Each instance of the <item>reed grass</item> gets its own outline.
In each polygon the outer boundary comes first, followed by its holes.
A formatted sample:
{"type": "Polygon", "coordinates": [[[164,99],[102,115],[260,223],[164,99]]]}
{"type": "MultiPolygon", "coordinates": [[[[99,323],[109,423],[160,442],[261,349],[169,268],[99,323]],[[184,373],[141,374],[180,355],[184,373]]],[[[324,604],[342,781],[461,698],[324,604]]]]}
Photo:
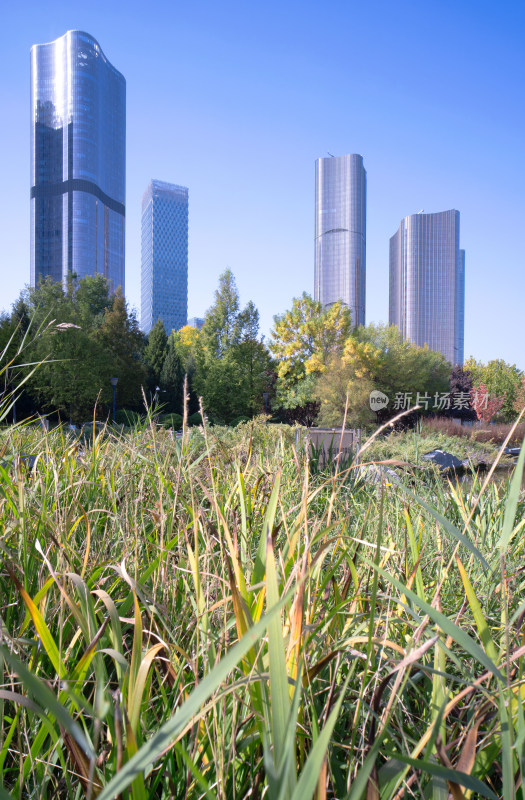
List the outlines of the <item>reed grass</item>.
{"type": "Polygon", "coordinates": [[[287,799],[449,797],[522,798],[525,760],[523,535],[525,502],[520,490],[524,452],[508,486],[481,485],[476,477],[469,491],[434,479],[400,486],[368,485],[349,463],[327,473],[311,470],[305,454],[296,450],[290,429],[258,421],[229,429],[202,428],[177,439],[149,420],[140,429],[124,432],[109,429],[81,442],[62,430],[47,432],[36,426],[5,428],[0,432],[0,770],[0,798],[254,798],[287,799]],[[30,470],[17,455],[22,453],[38,457],[30,470]]]}

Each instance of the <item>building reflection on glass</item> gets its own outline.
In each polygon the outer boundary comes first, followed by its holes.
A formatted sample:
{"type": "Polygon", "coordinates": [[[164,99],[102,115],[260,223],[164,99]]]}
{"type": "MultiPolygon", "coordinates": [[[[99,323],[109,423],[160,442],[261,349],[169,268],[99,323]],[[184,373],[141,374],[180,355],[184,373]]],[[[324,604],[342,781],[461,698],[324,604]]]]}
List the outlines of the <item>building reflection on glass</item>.
{"type": "Polygon", "coordinates": [[[366,259],[366,172],[361,155],[351,154],[338,157],[320,158],[315,163],[315,220],[314,297],[326,308],[340,300],[350,309],[353,325],[365,325],[366,259]]]}
{"type": "Polygon", "coordinates": [[[33,46],[31,50],[31,285],[35,286],[40,279],[47,276],[65,283],[69,274],[76,274],[79,278],[100,273],[107,278],[111,289],[125,288],[124,258],[125,210],[125,114],[126,92],[125,79],[108,61],[95,39],[80,31],[68,31],[65,35],[50,43],[33,46]]]}
{"type": "Polygon", "coordinates": [[[465,251],[460,249],[460,214],[456,209],[430,214],[419,213],[408,216],[403,219],[397,232],[390,240],[390,268],[389,323],[398,326],[403,336],[419,346],[427,345],[431,350],[439,351],[453,364],[462,365],[464,358],[465,255],[465,251]]]}
{"type": "Polygon", "coordinates": [[[177,331],[187,323],[188,288],[188,225],[189,195],[188,188],[152,179],[145,192],[142,201],[141,238],[141,328],[148,334],[158,320],[162,320],[165,329],[168,334],[173,330],[177,331]]]}

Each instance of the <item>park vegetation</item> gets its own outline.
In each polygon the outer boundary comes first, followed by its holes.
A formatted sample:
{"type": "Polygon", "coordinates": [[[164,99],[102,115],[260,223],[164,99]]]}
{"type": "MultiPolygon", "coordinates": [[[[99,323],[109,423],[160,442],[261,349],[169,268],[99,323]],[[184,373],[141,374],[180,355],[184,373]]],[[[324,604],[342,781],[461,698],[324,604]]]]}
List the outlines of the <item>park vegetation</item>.
{"type": "MultiPolygon", "coordinates": [[[[525,500],[520,489],[525,459],[523,448],[511,481],[500,485],[473,475],[468,489],[404,464],[398,480],[369,481],[368,467],[381,436],[364,443],[357,458],[338,456],[323,470],[290,425],[268,423],[268,414],[234,426],[216,424],[187,428],[192,391],[221,403],[220,362],[247,408],[256,413],[263,375],[274,381],[273,395],[290,413],[322,401],[321,387],[337,349],[349,381],[362,379],[389,389],[388,355],[398,347],[399,365],[408,353],[389,328],[347,329],[344,309],[333,310],[331,332],[307,325],[308,367],[292,353],[289,386],[304,405],[289,405],[278,371],[259,338],[254,306],[240,310],[230,276],[225,277],[202,332],[184,329],[168,336],[158,327],[145,343],[119,294],[108,298],[91,282],[63,295],[63,314],[51,317],[37,304],[22,324],[15,323],[1,353],[0,423],[11,415],[16,394],[26,388],[52,405],[41,370],[58,369],[62,345],[70,353],[69,366],[82,360],[73,336],[91,331],[85,346],[101,347],[100,382],[128,363],[142,370],[147,410],[133,427],[107,426],[80,436],[62,425],[47,431],[39,420],[0,427],[0,800],[53,798],[99,800],[229,800],[233,798],[383,800],[428,797],[523,799],[525,782],[523,539],[525,500]],[[155,394],[188,374],[182,436],[159,424],[155,394]],[[111,342],[120,331],[127,341],[111,342]]],[[[60,402],[83,413],[79,400],[69,393],[60,402]]],[[[417,362],[422,372],[431,357],[424,349],[417,362]]],[[[456,372],[454,380],[468,387],[470,376],[456,372]]]]}
{"type": "MultiPolygon", "coordinates": [[[[107,420],[112,411],[112,378],[117,378],[116,394],[117,422],[129,424],[145,414],[145,406],[152,406],[177,428],[182,424],[185,380],[190,418],[200,421],[200,399],[209,422],[216,424],[236,424],[266,412],[273,421],[332,427],[342,425],[370,428],[417,404],[421,413],[471,420],[511,422],[525,404],[525,375],[515,366],[498,359],[485,365],[470,358],[463,367],[452,367],[441,354],[405,341],[396,326],[374,325],[354,329],[348,308],[338,302],[325,310],[306,293],[294,300],[290,310],[275,317],[268,344],[260,334],[258,310],[251,300],[242,308],[233,273],[227,269],[220,277],[214,300],[200,331],[186,326],[176,331],[166,331],[159,319],[147,337],[141,332],[135,314],[128,307],[119,289],[112,295],[103,276],[69,280],[66,287],[48,280],[22,294],[10,313],[0,317],[0,349],[9,367],[4,376],[5,389],[18,390],[15,410],[19,419],[40,415],[78,424],[91,419],[107,420]],[[370,408],[370,392],[382,393],[388,400],[387,408],[370,408]],[[23,341],[23,358],[12,360],[23,341]],[[41,364],[36,372],[26,364],[41,364]]],[[[413,425],[417,415],[409,415],[405,422],[413,425]]]]}

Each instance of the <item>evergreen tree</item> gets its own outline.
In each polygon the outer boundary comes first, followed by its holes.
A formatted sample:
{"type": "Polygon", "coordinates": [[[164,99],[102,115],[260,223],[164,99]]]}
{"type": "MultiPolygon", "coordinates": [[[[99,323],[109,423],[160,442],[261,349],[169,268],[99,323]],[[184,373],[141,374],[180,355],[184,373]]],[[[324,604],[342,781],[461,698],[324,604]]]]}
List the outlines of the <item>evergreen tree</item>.
{"type": "Polygon", "coordinates": [[[182,362],[177,349],[173,336],[170,336],[168,341],[167,352],[162,369],[159,381],[160,388],[163,390],[162,400],[159,399],[167,412],[183,414],[183,395],[184,373],[182,362]]]}
{"type": "Polygon", "coordinates": [[[159,319],[150,331],[144,353],[144,361],[148,370],[148,386],[151,392],[158,385],[161,379],[161,375],[166,357],[168,348],[168,338],[166,334],[163,322],[159,319]]]}
{"type": "Polygon", "coordinates": [[[263,408],[262,394],[268,381],[267,374],[270,368],[270,358],[266,349],[259,337],[259,314],[254,304],[250,301],[244,309],[240,310],[239,296],[234,277],[229,269],[219,277],[219,286],[215,293],[215,302],[206,315],[204,326],[200,332],[193,351],[195,370],[193,382],[197,393],[202,397],[205,410],[214,421],[227,423],[239,416],[252,416],[263,408]]]}

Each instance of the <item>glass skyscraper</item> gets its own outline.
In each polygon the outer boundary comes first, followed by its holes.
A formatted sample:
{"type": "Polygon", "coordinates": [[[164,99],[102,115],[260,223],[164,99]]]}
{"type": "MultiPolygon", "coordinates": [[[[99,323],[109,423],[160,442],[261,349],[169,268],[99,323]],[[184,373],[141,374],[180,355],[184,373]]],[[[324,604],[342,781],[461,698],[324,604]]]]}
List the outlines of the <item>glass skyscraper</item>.
{"type": "Polygon", "coordinates": [[[314,297],[326,308],[341,300],[351,311],[352,321],[355,326],[365,324],[366,256],[366,172],[361,155],[353,154],[337,157],[320,158],[315,163],[315,216],[314,297]]]}
{"type": "Polygon", "coordinates": [[[462,365],[464,358],[465,255],[465,251],[460,249],[460,213],[456,210],[449,210],[440,213],[428,214],[421,213],[404,217],[396,234],[390,240],[390,267],[389,322],[398,326],[404,337],[420,346],[427,345],[431,350],[439,351],[454,365],[462,365]]]}
{"type": "Polygon", "coordinates": [[[145,333],[149,332],[160,318],[168,335],[173,330],[178,330],[187,323],[188,284],[188,188],[155,180],[151,180],[142,199],[141,315],[141,326],[145,333]]]}
{"type": "Polygon", "coordinates": [[[125,115],[126,93],[125,79],[110,63],[93,37],[81,31],[70,31],[51,43],[34,45],[31,50],[31,285],[35,286],[39,279],[46,276],[65,283],[68,275],[75,273],[79,278],[100,273],[107,278],[111,289],[124,288],[125,184],[125,115]]]}

